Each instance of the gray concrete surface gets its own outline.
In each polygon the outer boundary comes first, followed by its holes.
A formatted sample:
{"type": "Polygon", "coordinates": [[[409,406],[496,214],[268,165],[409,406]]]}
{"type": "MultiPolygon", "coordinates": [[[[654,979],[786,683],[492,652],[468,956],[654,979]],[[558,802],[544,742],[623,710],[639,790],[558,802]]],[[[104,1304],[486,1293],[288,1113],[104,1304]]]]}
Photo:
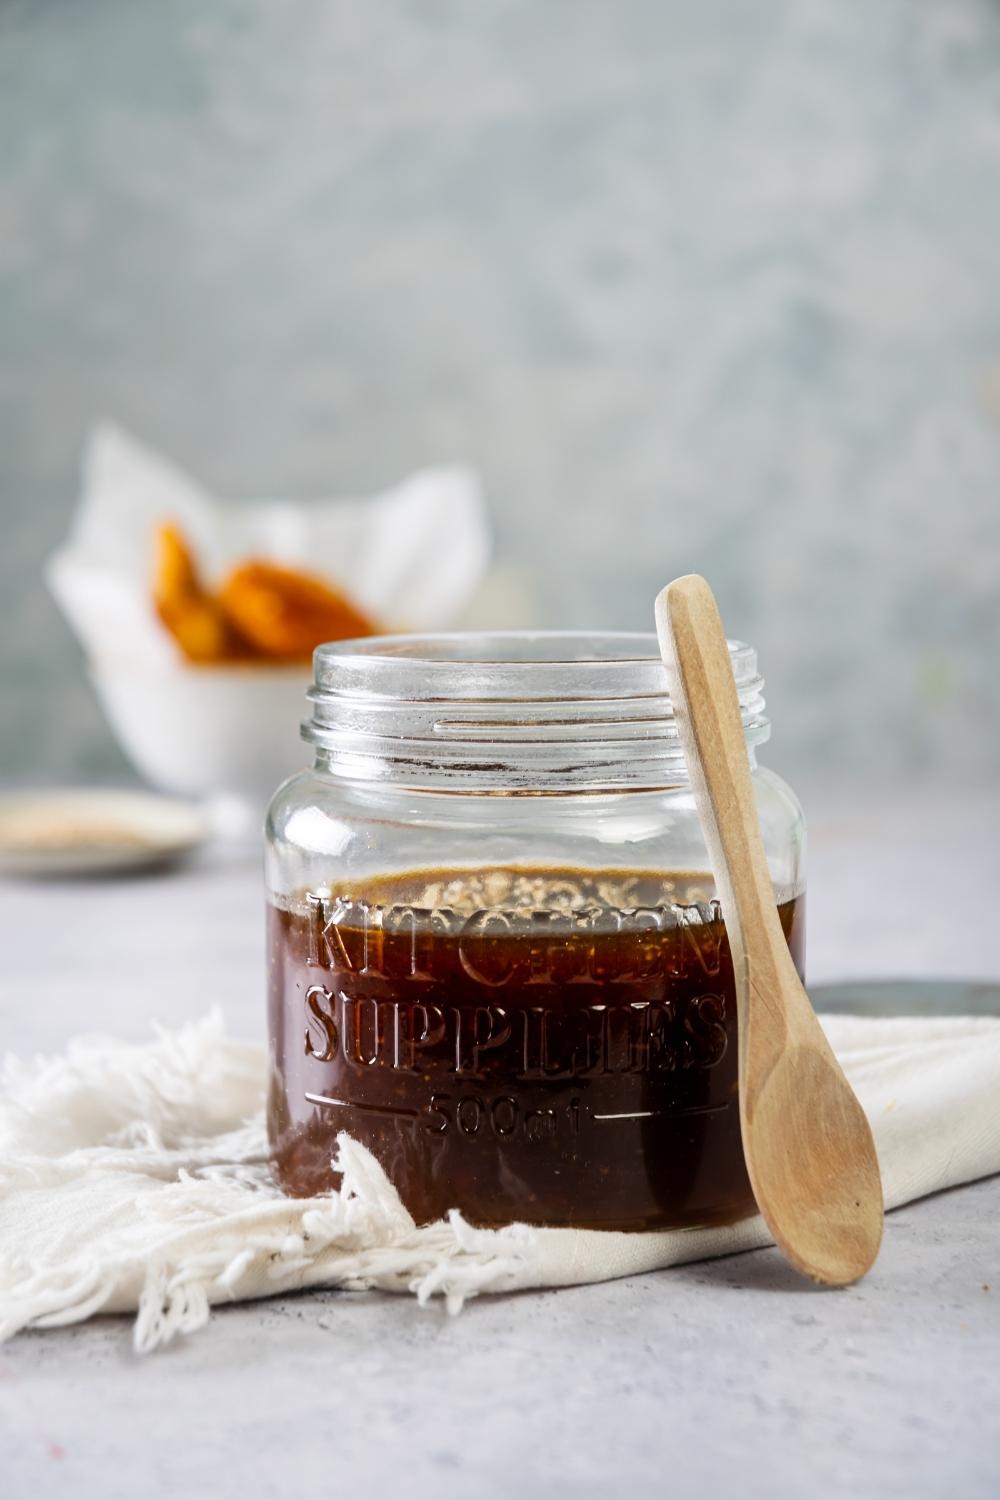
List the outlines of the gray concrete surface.
{"type": "MultiPolygon", "coordinates": [[[[770,1250],[607,1285],[479,1302],[455,1319],[407,1301],[346,1294],[312,1294],[219,1311],[204,1332],[142,1362],[132,1355],[127,1319],[101,1319],[77,1329],[26,1334],[0,1348],[0,1494],[4,1500],[109,1500],[180,1496],[187,1500],[227,1500],[320,1493],[430,1500],[613,1496],[692,1500],[740,1495],[752,1500],[996,1500],[1000,1482],[1000,1178],[896,1211],[877,1268],[861,1286],[834,1295],[805,1288],[770,1250]]],[[[234,1030],[260,1035],[263,1021],[259,883],[252,858],[215,853],[190,870],[138,880],[0,886],[0,1039],[18,1051],[51,1050],[82,1028],[143,1036],[152,1017],[175,1023],[219,1002],[234,1030]]],[[[868,974],[1000,978],[995,926],[966,917],[991,913],[1000,899],[1000,799],[954,799],[929,813],[904,801],[862,806],[813,801],[809,946],[813,981],[868,974]]]]}
{"type": "Polygon", "coordinates": [[[4,1500],[130,1500],[153,1495],[213,1500],[329,1494],[414,1500],[694,1499],[737,1496],[776,1500],[993,1500],[1000,1491],[1000,1179],[896,1212],[875,1272],[858,1289],[830,1294],[807,1290],[770,1250],[612,1284],[473,1304],[457,1319],[401,1301],[357,1295],[313,1295],[223,1311],[204,1334],[140,1363],[131,1355],[125,1321],[106,1319],[77,1332],[28,1334],[0,1351],[1,1456],[4,1500]]]}

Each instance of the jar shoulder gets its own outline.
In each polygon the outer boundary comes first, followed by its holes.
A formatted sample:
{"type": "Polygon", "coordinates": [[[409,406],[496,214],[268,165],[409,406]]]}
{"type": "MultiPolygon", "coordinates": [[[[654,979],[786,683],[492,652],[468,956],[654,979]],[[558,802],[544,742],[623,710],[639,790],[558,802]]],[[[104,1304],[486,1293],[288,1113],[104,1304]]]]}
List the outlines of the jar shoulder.
{"type": "MultiPolygon", "coordinates": [[[[274,797],[267,817],[268,867],[273,890],[287,890],[348,875],[358,877],[437,867],[546,865],[551,868],[709,870],[710,865],[691,788],[685,785],[654,791],[538,796],[449,795],[344,779],[307,769],[288,780],[274,797]]],[[[752,780],[767,856],[777,887],[799,889],[803,880],[804,826],[801,806],[788,784],[772,770],[756,765],[752,780]]]]}
{"type": "Polygon", "coordinates": [[[805,814],[801,803],[796,793],[786,780],[771,768],[758,764],[754,769],[752,778],[757,808],[763,822],[765,818],[779,826],[786,826],[792,832],[804,838],[805,828],[805,814]]]}
{"type": "MultiPolygon", "coordinates": [[[[410,816],[417,820],[434,817],[457,822],[467,819],[477,824],[512,815],[531,827],[542,821],[570,817],[584,807],[599,810],[602,816],[629,815],[630,809],[660,807],[674,811],[694,803],[690,788],[685,785],[654,791],[635,791],[600,795],[572,794],[542,798],[515,796],[501,798],[472,795],[437,794],[334,777],[306,768],[289,778],[276,791],[267,812],[266,833],[273,838],[288,836],[289,824],[305,810],[309,811],[308,829],[318,831],[321,821],[410,816]]],[[[751,771],[757,806],[770,820],[796,826],[804,824],[803,806],[787,781],[770,768],[757,763],[751,771]]]]}

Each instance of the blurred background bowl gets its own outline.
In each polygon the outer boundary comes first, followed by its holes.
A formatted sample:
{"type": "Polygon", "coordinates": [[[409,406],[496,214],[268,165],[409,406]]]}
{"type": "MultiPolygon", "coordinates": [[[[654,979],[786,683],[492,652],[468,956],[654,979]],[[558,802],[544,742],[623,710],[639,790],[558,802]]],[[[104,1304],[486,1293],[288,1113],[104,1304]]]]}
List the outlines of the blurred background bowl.
{"type": "Polygon", "coordinates": [[[307,753],[297,731],[306,709],[305,693],[312,677],[308,666],[281,667],[251,666],[232,667],[138,666],[130,662],[90,663],[89,674],[110,725],[129,760],[145,781],[163,791],[209,800],[234,799],[245,806],[248,815],[262,814],[276,786],[307,761],[307,753]]]}

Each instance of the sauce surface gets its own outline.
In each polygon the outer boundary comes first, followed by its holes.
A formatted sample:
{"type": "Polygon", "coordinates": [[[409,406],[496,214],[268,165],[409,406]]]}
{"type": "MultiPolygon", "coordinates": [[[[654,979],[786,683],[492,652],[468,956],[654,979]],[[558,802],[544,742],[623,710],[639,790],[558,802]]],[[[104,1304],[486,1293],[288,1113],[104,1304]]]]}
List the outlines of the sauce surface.
{"type": "MultiPolygon", "coordinates": [[[[437,870],[366,880],[354,890],[318,890],[269,909],[269,999],[272,1067],[267,1118],[276,1175],[287,1192],[302,1196],[339,1186],[330,1164],[343,1129],[375,1153],[417,1223],[433,1221],[455,1206],[475,1225],[527,1223],[625,1230],[732,1222],[754,1211],[740,1144],[737,1092],[736,1006],[729,943],[708,875],[685,873],[524,869],[437,870]]],[[[803,899],[790,895],[778,908],[800,974],[803,954],[803,899]]]]}

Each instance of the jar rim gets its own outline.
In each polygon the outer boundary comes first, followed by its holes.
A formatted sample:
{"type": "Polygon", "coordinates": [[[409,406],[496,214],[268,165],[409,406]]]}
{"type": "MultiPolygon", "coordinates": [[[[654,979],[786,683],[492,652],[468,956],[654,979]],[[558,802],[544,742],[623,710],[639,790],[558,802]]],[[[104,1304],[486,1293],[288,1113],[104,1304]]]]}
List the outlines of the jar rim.
{"type": "MultiPolygon", "coordinates": [[[[505,629],[382,634],[323,643],[316,648],[313,661],[329,662],[341,658],[366,657],[428,663],[459,661],[489,664],[531,666],[600,661],[627,661],[659,658],[656,633],[618,630],[590,631],[578,629],[505,629]],[[558,648],[563,653],[573,644],[578,648],[568,654],[547,654],[546,647],[558,648]],[[532,647],[532,656],[518,649],[532,647]],[[578,649],[590,645],[590,651],[578,649]]],[[[746,649],[743,642],[729,642],[730,649],[746,649]]]]}
{"type": "MultiPolygon", "coordinates": [[[[642,673],[658,696],[663,693],[662,664],[657,638],[654,632],[559,630],[503,630],[387,634],[326,643],[316,648],[313,659],[315,686],[347,689],[354,682],[368,692],[401,673],[426,672],[461,697],[484,697],[484,676],[468,670],[479,666],[500,682],[523,677],[525,689],[548,670],[560,670],[560,689],[584,687],[588,672],[597,674],[602,689],[617,685],[621,696],[633,696],[635,669],[642,673]]],[[[737,687],[757,676],[756,650],[740,640],[727,641],[737,687]]]]}
{"type": "MultiPolygon", "coordinates": [[[[313,713],[302,734],[325,754],[325,768],[341,775],[421,786],[490,791],[629,788],[635,786],[675,785],[687,777],[657,639],[653,632],[524,630],[385,635],[323,644],[314,653],[313,713]]],[[[742,641],[728,643],[747,744],[752,748],[767,738],[769,731],[755,649],[742,641]]]]}

